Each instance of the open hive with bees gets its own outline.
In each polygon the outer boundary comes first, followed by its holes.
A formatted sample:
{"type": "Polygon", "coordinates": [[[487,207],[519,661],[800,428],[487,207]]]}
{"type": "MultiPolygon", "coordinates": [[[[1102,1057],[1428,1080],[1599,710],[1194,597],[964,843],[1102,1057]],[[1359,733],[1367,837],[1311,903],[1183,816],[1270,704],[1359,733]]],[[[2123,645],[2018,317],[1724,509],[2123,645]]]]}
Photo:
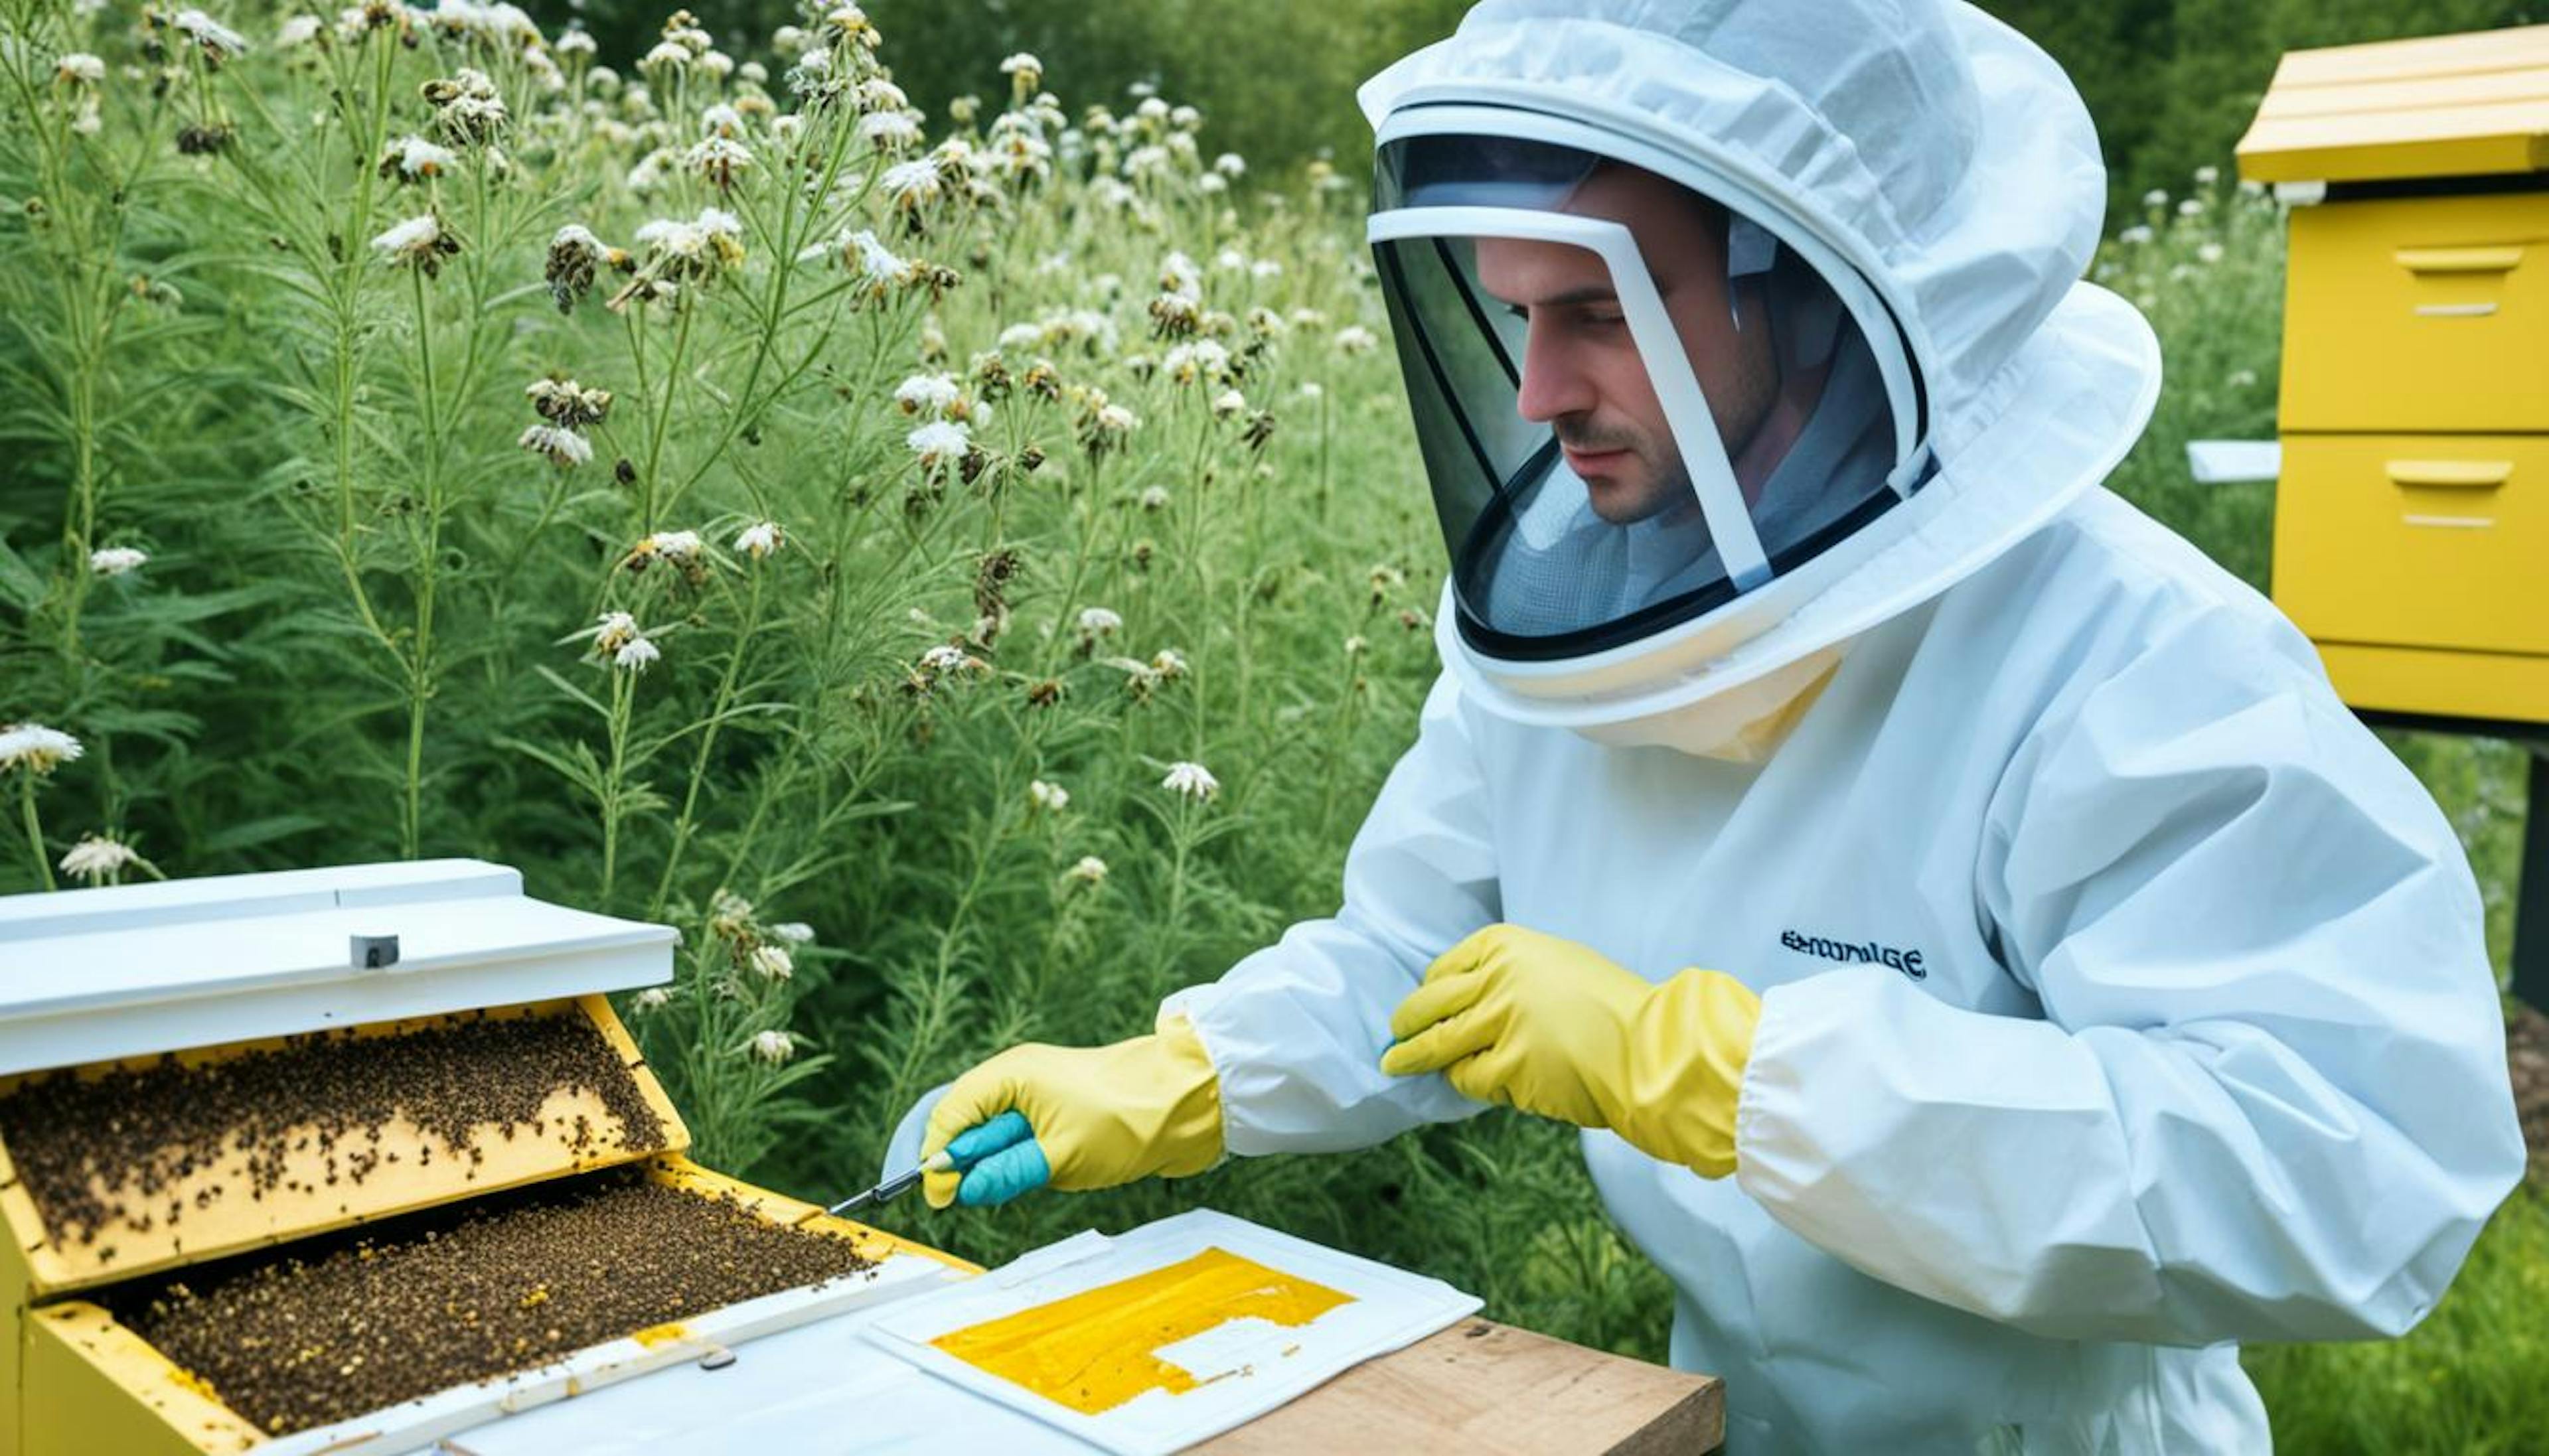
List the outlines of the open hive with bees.
{"type": "Polygon", "coordinates": [[[516,1410],[679,1364],[728,1357],[727,1345],[962,1277],[974,1266],[708,1170],[684,1157],[689,1134],[604,996],[670,978],[673,932],[527,899],[514,870],[473,861],[246,875],[0,899],[0,1217],[10,1235],[0,1274],[9,1327],[0,1346],[0,1452],[405,1451],[516,1410]]]}

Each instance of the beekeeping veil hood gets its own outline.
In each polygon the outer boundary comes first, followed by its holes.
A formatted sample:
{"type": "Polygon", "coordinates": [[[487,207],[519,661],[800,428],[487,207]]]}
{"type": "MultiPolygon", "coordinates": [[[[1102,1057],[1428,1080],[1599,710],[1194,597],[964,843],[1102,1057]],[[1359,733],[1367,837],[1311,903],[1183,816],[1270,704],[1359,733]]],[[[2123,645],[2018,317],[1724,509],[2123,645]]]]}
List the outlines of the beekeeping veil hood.
{"type": "Polygon", "coordinates": [[[2157,344],[2136,312],[2080,277],[2099,237],[2106,178],[2088,114],[2060,67],[2010,29],[1955,0],[1484,0],[1449,38],[1395,62],[1358,92],[1378,136],[1370,239],[1452,565],[1437,628],[1444,659],[1466,692],[1500,715],[1614,740],[1714,751],[1813,683],[1856,634],[1940,592],[2044,523],[2120,460],[2147,420],[2160,378],[2157,344]]]}

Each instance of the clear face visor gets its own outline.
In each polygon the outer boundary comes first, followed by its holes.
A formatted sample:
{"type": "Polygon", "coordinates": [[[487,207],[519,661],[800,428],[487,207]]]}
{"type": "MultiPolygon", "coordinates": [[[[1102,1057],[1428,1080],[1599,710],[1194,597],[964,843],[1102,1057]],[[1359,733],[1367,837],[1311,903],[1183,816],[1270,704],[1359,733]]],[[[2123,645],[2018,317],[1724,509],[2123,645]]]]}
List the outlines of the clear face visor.
{"type": "Polygon", "coordinates": [[[1474,648],[1511,660],[1567,659],[1639,639],[1699,615],[1797,569],[1906,498],[1919,477],[1911,371],[1890,319],[1858,275],[1832,259],[1830,277],[1797,242],[1665,177],[1570,147],[1474,136],[1414,136],[1383,144],[1369,229],[1452,567],[1461,629],[1474,648]]]}

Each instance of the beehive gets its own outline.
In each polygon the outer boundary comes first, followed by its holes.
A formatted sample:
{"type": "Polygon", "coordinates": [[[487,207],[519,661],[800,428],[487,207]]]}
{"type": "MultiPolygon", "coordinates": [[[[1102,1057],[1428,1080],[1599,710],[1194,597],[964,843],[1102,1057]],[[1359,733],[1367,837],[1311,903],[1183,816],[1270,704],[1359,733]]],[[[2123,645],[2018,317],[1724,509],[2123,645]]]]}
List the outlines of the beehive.
{"type": "MultiPolygon", "coordinates": [[[[971,1265],[699,1167],[683,1156],[689,1134],[603,994],[669,979],[674,932],[529,900],[512,869],[461,861],[283,872],[0,899],[0,1454],[404,1450],[508,1411],[700,1357],[704,1351],[974,1272],[971,1265]],[[436,1258],[445,1275],[498,1235],[635,1198],[662,1219],[668,1194],[694,1200],[713,1237],[785,1245],[747,1301],[612,1329],[527,1318],[552,1292],[538,1273],[487,1303],[488,1330],[529,1329],[492,1356],[501,1365],[452,1389],[416,1390],[372,1410],[345,1409],[361,1359],[393,1330],[341,1343],[365,1313],[284,1341],[242,1329],[237,1343],[313,1365],[297,1389],[322,1392],[325,1421],[237,1408],[223,1387],[142,1338],[141,1328],[193,1326],[195,1346],[234,1371],[223,1297],[269,1299],[272,1288],[402,1258],[436,1258]]],[[[592,1304],[596,1281],[656,1279],[650,1258],[605,1263],[598,1252],[554,1281],[592,1304]]],[[[431,1315],[475,1331],[479,1313],[454,1301],[431,1315]]],[[[289,1404],[252,1379],[268,1406],[289,1404]]]]}
{"type": "Polygon", "coordinates": [[[2314,641],[2341,695],[2358,709],[2527,724],[2549,716],[2549,25],[2287,53],[2237,153],[2243,177],[2273,184],[2292,207],[2280,409],[2283,466],[2276,506],[2273,581],[2275,600],[2314,641]]]}

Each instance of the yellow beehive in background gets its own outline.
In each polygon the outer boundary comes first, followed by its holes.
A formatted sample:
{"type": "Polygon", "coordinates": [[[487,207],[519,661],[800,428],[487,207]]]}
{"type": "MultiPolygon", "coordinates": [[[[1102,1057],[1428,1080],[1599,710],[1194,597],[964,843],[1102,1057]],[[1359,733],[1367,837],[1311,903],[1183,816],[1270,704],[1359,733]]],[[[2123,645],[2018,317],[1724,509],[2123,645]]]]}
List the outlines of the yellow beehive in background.
{"type": "Polygon", "coordinates": [[[2275,506],[2274,599],[2315,641],[2340,695],[2360,710],[2503,722],[2549,723],[2549,26],[2287,53],[2237,154],[2242,177],[2273,184],[2292,207],[2280,412],[2284,463],[2275,506]]]}

